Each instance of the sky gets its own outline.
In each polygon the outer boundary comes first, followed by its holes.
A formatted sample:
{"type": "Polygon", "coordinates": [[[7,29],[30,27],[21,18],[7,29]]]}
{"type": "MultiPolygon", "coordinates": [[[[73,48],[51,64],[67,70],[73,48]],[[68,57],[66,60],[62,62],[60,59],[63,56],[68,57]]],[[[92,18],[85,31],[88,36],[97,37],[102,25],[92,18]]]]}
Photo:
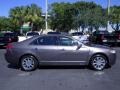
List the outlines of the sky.
{"type": "MultiPolygon", "coordinates": [[[[4,16],[8,17],[9,15],[9,11],[10,9],[15,7],[18,6],[29,5],[33,3],[39,5],[37,6],[41,7],[43,12],[45,12],[45,0],[0,0],[0,16],[4,16]]],[[[109,0],[48,0],[48,4],[50,5],[51,3],[58,2],[68,2],[72,3],[78,1],[92,1],[100,5],[105,8],[107,7],[107,1],[109,0]]],[[[120,0],[111,0],[111,6],[115,5],[119,6],[118,5],[120,6],[120,0]]]]}

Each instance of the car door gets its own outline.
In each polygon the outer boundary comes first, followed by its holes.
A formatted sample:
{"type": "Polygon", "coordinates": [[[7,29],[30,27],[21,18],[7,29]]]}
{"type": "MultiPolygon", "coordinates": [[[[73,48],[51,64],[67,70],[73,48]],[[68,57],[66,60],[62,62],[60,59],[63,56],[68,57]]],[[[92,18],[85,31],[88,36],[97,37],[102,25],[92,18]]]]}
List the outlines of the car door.
{"type": "Polygon", "coordinates": [[[59,62],[63,62],[61,61],[66,62],[86,62],[89,52],[89,49],[83,45],[81,44],[83,46],[79,47],[80,43],[79,41],[78,43],[78,41],[71,38],[70,37],[60,36],[58,40],[59,44],[58,47],[58,51],[59,55],[58,58],[59,62]]]}
{"type": "Polygon", "coordinates": [[[57,52],[56,54],[57,49],[56,40],[57,40],[56,36],[43,36],[39,38],[34,42],[38,44],[34,45],[35,50],[36,48],[37,55],[39,58],[41,62],[46,62],[54,60],[57,58],[57,52]]]}

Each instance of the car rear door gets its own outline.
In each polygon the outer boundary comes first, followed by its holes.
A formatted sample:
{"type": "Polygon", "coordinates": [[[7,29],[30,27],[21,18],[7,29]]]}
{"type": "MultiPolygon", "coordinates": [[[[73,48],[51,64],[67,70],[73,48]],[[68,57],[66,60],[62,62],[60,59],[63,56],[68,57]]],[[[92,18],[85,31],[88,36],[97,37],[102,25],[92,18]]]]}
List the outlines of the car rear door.
{"type": "Polygon", "coordinates": [[[37,39],[37,45],[34,46],[35,50],[36,48],[37,55],[39,58],[41,62],[48,62],[56,60],[58,55],[57,52],[57,48],[58,48],[56,44],[57,37],[55,36],[44,36],[37,39]]]}

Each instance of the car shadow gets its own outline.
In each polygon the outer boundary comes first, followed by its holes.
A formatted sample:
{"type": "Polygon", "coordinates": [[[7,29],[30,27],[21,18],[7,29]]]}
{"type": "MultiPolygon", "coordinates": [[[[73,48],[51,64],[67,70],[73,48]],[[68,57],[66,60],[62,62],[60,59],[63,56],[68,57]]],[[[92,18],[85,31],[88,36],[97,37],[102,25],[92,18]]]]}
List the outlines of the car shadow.
{"type": "MultiPolygon", "coordinates": [[[[46,66],[39,66],[38,68],[39,70],[46,69],[46,70],[49,69],[89,69],[88,66],[74,66],[76,65],[63,66],[59,65],[61,66],[54,66],[56,65],[52,66],[48,66],[44,65],[46,66]]],[[[7,67],[11,69],[20,69],[20,67],[12,64],[8,64],[8,66],[7,67]]]]}
{"type": "Polygon", "coordinates": [[[63,66],[39,66],[39,69],[88,69],[88,66],[77,66],[73,65],[65,66],[61,65],[63,66]]]}
{"type": "Polygon", "coordinates": [[[19,69],[19,67],[15,65],[11,64],[7,64],[9,65],[6,67],[13,69],[19,69]]]}

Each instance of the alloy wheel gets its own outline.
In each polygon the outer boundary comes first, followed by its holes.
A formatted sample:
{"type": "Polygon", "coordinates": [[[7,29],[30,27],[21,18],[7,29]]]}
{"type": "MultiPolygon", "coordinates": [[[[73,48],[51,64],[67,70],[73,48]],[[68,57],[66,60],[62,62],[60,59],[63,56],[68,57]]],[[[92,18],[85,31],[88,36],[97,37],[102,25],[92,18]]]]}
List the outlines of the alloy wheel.
{"type": "Polygon", "coordinates": [[[99,71],[104,69],[106,65],[107,61],[105,57],[100,55],[101,56],[95,56],[92,60],[91,64],[94,69],[99,70],[99,71]]]}
{"type": "Polygon", "coordinates": [[[36,69],[37,65],[37,63],[36,59],[32,56],[28,55],[29,56],[24,56],[21,60],[21,68],[26,71],[31,71],[35,69],[36,69]]]}

